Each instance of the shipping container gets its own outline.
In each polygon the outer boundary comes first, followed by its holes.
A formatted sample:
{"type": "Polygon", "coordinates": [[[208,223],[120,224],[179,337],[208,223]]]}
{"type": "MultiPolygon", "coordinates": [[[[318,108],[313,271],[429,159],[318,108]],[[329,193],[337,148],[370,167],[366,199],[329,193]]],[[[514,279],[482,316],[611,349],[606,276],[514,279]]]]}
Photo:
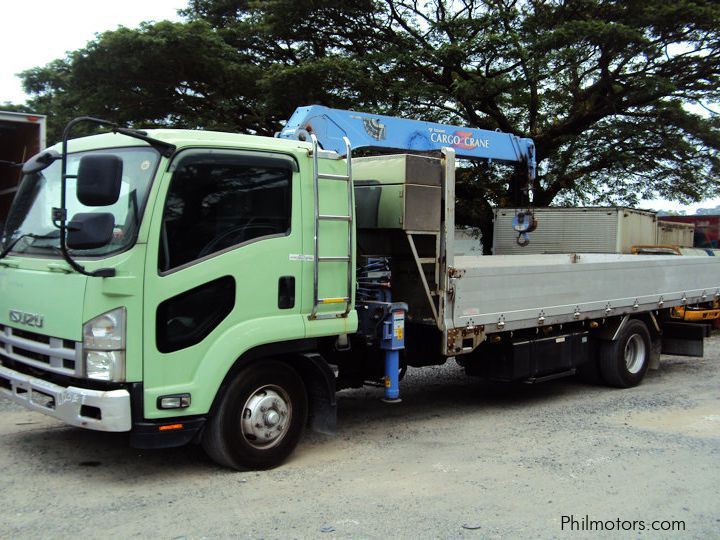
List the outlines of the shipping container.
{"type": "Polygon", "coordinates": [[[695,225],[691,223],[672,222],[659,219],[657,225],[657,239],[656,244],[661,245],[687,247],[693,247],[694,241],[695,225]]]}
{"type": "Polygon", "coordinates": [[[532,209],[537,222],[537,229],[532,233],[529,245],[523,247],[517,243],[518,233],[512,228],[512,222],[516,215],[526,210],[519,208],[504,208],[496,209],[494,215],[493,253],[497,255],[514,254],[601,253],[631,253],[632,245],[647,245],[656,243],[656,213],[622,207],[561,208],[547,207],[532,209]]]}

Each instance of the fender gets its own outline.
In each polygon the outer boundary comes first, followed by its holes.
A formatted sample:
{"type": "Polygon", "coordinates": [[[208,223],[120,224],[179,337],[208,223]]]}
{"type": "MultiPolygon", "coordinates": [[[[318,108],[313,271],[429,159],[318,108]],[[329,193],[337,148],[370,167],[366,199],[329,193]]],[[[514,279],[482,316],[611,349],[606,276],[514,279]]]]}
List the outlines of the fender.
{"type": "Polygon", "coordinates": [[[309,402],[310,417],[309,425],[312,430],[322,433],[331,434],[335,432],[337,423],[337,407],[335,374],[323,357],[317,353],[317,339],[300,339],[263,345],[252,348],[240,356],[228,371],[216,393],[207,416],[214,414],[228,386],[236,375],[246,367],[257,362],[261,362],[266,358],[271,358],[285,362],[295,369],[301,376],[306,386],[309,402]]]}
{"type": "MultiPolygon", "coordinates": [[[[315,339],[296,339],[285,341],[265,344],[256,346],[246,351],[240,355],[227,371],[219,386],[218,386],[207,414],[210,415],[214,414],[228,386],[234,377],[244,368],[253,363],[261,361],[266,358],[273,358],[277,360],[286,361],[290,358],[302,356],[302,353],[315,351],[317,348],[317,343],[315,339]]],[[[292,362],[288,362],[292,366],[292,362]]]]}
{"type": "Polygon", "coordinates": [[[301,355],[302,361],[297,364],[302,377],[306,384],[310,406],[310,412],[309,425],[312,430],[320,433],[331,434],[335,433],[337,422],[336,377],[326,360],[319,354],[314,352],[301,355]]]}
{"type": "Polygon", "coordinates": [[[626,315],[609,320],[603,328],[593,333],[595,339],[607,341],[615,341],[628,320],[635,318],[644,322],[651,336],[651,346],[649,362],[649,369],[655,370],[659,369],[660,363],[661,339],[661,330],[653,311],[634,317],[626,315]]]}

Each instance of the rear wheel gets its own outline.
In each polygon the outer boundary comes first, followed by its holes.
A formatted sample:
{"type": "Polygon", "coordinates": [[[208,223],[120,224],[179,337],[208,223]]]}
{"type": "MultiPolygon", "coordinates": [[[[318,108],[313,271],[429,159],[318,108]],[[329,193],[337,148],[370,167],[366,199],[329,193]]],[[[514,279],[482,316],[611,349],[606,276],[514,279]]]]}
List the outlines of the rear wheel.
{"type": "Polygon", "coordinates": [[[622,329],[616,341],[601,343],[599,358],[600,370],[603,378],[608,385],[623,388],[636,386],[642,381],[648,368],[651,351],[651,341],[649,333],[644,323],[638,320],[629,320],[622,329]]]}
{"type": "Polygon", "coordinates": [[[265,469],[274,467],[282,463],[296,447],[307,419],[307,399],[305,387],[301,378],[289,365],[280,362],[270,361],[251,365],[236,375],[225,393],[215,415],[209,420],[202,442],[204,449],[213,460],[224,466],[236,469],[265,469]]]}

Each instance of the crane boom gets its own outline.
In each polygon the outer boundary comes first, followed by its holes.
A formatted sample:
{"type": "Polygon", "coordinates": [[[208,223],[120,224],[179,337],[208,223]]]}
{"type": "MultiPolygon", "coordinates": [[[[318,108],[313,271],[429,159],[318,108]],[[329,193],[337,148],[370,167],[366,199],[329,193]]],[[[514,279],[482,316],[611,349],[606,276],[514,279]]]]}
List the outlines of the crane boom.
{"type": "Polygon", "coordinates": [[[533,140],[507,133],[414,120],[330,108],[323,106],[315,105],[297,108],[278,136],[286,139],[309,140],[309,133],[315,134],[324,149],[344,154],[346,149],[343,137],[349,138],[352,148],[378,148],[398,150],[429,151],[450,147],[455,150],[457,157],[467,159],[481,159],[509,163],[527,163],[529,182],[534,181],[536,165],[533,140]]]}

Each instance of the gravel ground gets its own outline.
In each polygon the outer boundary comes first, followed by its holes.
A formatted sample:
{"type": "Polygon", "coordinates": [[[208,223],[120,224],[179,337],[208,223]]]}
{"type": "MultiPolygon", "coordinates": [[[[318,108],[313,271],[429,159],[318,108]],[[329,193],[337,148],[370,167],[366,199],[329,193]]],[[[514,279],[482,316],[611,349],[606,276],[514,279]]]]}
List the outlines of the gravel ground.
{"type": "Polygon", "coordinates": [[[374,388],[342,392],[339,401],[339,431],[334,437],[308,433],[286,465],[268,472],[231,472],[213,465],[197,447],[142,452],[128,447],[127,436],[76,430],[0,399],[0,538],[120,537],[177,538],[666,538],[720,538],[720,336],[706,341],[706,359],[664,358],[661,370],[649,373],[641,387],[625,391],[588,386],[569,379],[532,386],[491,385],[466,377],[453,361],[442,367],[411,370],[401,385],[404,402],[392,406],[378,401],[382,391],[374,388]],[[608,521],[645,521],[646,531],[599,533],[562,528],[562,516],[573,516],[580,528],[584,519],[608,521]],[[648,531],[653,520],[683,520],[684,533],[648,531]]]}

